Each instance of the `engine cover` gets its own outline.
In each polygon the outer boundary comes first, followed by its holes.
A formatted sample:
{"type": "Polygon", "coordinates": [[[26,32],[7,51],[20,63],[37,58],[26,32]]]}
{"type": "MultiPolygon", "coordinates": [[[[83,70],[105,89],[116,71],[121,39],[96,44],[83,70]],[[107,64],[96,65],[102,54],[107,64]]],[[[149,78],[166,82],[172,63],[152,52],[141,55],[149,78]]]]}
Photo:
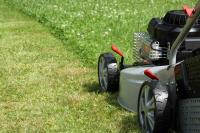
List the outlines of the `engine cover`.
{"type": "MultiPolygon", "coordinates": [[[[187,15],[181,10],[174,10],[167,12],[167,14],[163,17],[165,18],[153,18],[150,22],[147,30],[151,37],[160,42],[160,44],[164,45],[172,44],[177,37],[179,33],[180,33],[183,28],[185,24],[187,19],[187,15]]],[[[200,37],[200,17],[196,22],[195,24],[190,31],[188,35],[188,38],[193,38],[200,37]]]]}
{"type": "MultiPolygon", "coordinates": [[[[169,64],[169,59],[168,61],[167,55],[171,47],[171,46],[179,34],[182,30],[187,20],[187,16],[184,11],[180,10],[171,10],[173,11],[168,11],[164,17],[162,18],[154,18],[149,22],[148,29],[147,28],[148,33],[135,33],[134,37],[135,37],[134,53],[134,60],[138,60],[138,56],[135,56],[139,54],[140,58],[147,60],[151,62],[155,65],[164,65],[169,64]]],[[[189,32],[187,37],[183,42],[178,50],[177,57],[177,61],[181,61],[192,55],[193,52],[199,49],[200,49],[200,16],[189,32]]]]}

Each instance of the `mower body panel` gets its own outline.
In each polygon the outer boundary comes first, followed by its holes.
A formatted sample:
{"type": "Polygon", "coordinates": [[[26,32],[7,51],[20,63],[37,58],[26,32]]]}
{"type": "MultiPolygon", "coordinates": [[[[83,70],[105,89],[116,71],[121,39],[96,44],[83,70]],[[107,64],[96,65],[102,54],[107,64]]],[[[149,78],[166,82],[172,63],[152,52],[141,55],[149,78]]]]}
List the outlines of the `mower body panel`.
{"type": "Polygon", "coordinates": [[[156,75],[162,83],[166,84],[169,81],[170,73],[168,69],[167,71],[168,65],[164,66],[144,65],[146,66],[138,66],[125,69],[120,72],[120,86],[118,101],[121,106],[126,109],[132,112],[137,112],[138,103],[138,99],[141,87],[145,81],[147,81],[151,80],[150,78],[143,74],[146,69],[148,69],[156,75]]]}

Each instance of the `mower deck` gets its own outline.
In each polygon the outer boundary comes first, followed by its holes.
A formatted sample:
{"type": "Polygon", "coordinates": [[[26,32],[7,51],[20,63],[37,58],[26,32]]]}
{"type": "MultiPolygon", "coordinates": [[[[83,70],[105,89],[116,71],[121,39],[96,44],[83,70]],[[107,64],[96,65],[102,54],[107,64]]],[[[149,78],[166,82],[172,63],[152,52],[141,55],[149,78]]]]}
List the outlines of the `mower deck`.
{"type": "Polygon", "coordinates": [[[146,66],[141,66],[128,68],[121,71],[120,74],[120,88],[118,100],[119,104],[126,109],[132,112],[137,112],[138,98],[141,87],[144,82],[149,80],[151,79],[144,75],[144,71],[147,69],[151,70],[153,73],[157,75],[160,80],[164,83],[168,81],[168,77],[166,74],[166,70],[167,72],[168,65],[164,66],[144,65],[146,66]]]}

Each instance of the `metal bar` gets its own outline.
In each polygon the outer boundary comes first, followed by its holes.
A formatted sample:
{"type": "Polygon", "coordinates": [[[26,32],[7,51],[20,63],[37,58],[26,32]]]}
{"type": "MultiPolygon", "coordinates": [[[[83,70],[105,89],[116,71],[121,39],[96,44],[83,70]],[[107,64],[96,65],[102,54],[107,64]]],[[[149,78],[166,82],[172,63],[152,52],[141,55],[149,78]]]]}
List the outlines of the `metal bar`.
{"type": "Polygon", "coordinates": [[[169,55],[170,53],[169,58],[170,64],[168,65],[172,66],[176,64],[176,57],[178,49],[183,42],[187,36],[190,30],[198,18],[200,14],[200,0],[199,0],[196,5],[195,9],[195,13],[190,17],[188,17],[187,21],[183,29],[176,39],[172,45],[171,49],[169,55]]]}

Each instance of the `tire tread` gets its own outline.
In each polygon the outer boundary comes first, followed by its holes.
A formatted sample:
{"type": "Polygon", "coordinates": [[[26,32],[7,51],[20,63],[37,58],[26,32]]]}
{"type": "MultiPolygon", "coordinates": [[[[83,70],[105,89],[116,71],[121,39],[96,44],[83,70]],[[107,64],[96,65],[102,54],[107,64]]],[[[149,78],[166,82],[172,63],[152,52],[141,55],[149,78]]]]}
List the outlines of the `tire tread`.
{"type": "MultiPolygon", "coordinates": [[[[111,70],[113,69],[109,69],[108,72],[108,84],[107,88],[102,88],[102,86],[99,87],[100,91],[108,91],[112,92],[118,90],[119,86],[119,72],[118,70],[116,71],[111,70]]],[[[116,63],[117,63],[117,61],[113,54],[111,53],[104,53],[100,55],[99,58],[98,64],[99,66],[99,62],[101,58],[104,58],[108,67],[109,64],[116,63]]],[[[98,78],[99,76],[99,71],[98,73],[98,78]]],[[[99,82],[100,84],[100,79],[99,82]]]]}

